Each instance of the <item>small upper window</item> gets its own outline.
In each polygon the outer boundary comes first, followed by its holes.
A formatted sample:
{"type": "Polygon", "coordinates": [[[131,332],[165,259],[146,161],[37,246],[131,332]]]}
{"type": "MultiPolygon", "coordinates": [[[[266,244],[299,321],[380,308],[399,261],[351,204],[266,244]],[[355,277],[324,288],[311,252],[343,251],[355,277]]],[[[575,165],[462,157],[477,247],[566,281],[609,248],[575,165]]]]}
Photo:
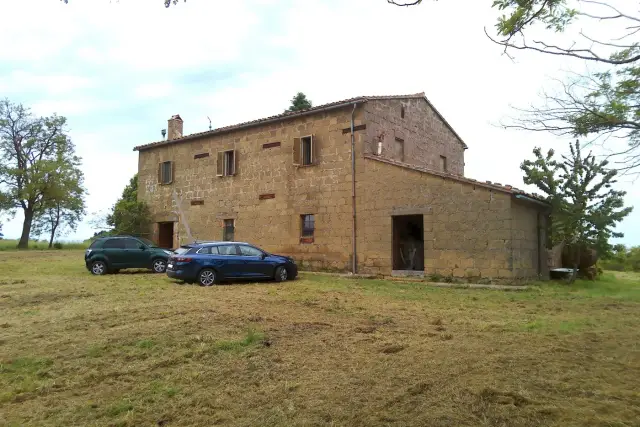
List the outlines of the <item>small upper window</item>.
{"type": "Polygon", "coordinates": [[[400,113],[402,119],[403,118],[404,120],[405,116],[405,109],[404,104],[402,107],[401,105],[401,109],[400,113]]]}
{"type": "Polygon", "coordinates": [[[171,161],[166,161],[160,164],[159,178],[159,182],[162,184],[169,184],[171,183],[173,179],[172,175],[173,169],[173,165],[171,161]]]}
{"type": "Polygon", "coordinates": [[[314,136],[308,136],[300,138],[294,138],[294,148],[293,152],[294,160],[294,164],[298,165],[307,166],[312,165],[316,163],[316,142],[314,136]]]}
{"type": "Polygon", "coordinates": [[[444,156],[440,156],[440,167],[441,171],[446,172],[448,171],[447,160],[448,159],[444,156]]]}
{"type": "Polygon", "coordinates": [[[219,152],[218,155],[217,172],[217,176],[231,176],[236,174],[236,157],[235,150],[229,150],[227,151],[219,152]]]}
{"type": "Polygon", "coordinates": [[[314,215],[310,214],[306,214],[301,216],[301,237],[314,237],[315,226],[315,222],[314,215]]]}

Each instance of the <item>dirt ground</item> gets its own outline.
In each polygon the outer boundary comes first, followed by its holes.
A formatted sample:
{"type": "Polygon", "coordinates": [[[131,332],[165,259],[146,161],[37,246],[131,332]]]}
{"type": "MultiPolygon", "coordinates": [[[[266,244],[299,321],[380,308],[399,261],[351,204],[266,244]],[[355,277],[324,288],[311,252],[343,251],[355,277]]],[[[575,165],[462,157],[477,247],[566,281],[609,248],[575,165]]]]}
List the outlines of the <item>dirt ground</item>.
{"type": "Polygon", "coordinates": [[[141,272],[94,277],[85,270],[81,251],[0,252],[0,425],[9,426],[469,426],[637,426],[640,419],[640,276],[610,274],[598,282],[579,282],[573,286],[545,284],[521,292],[436,288],[424,283],[404,283],[379,280],[353,280],[310,273],[293,282],[228,284],[211,288],[177,284],[164,276],[141,272]]]}

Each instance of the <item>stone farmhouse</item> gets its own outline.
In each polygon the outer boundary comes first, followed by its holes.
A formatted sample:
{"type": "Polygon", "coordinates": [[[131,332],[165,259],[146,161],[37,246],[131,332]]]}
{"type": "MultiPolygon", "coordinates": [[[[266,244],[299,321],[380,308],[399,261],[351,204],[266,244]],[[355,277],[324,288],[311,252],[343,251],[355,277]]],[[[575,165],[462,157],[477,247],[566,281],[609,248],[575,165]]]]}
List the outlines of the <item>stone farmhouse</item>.
{"type": "Polygon", "coordinates": [[[139,199],[148,202],[153,216],[152,239],[164,247],[176,247],[188,240],[178,212],[182,211],[193,237],[199,240],[231,240],[252,242],[270,252],[293,256],[303,268],[381,274],[437,274],[464,277],[545,277],[548,273],[546,243],[549,206],[540,199],[508,185],[473,180],[464,176],[466,144],[422,93],[412,95],[359,97],[184,136],[182,118],[177,115],[169,119],[167,139],[133,148],[139,152],[139,199]],[[175,208],[178,199],[182,210],[175,208]]]}

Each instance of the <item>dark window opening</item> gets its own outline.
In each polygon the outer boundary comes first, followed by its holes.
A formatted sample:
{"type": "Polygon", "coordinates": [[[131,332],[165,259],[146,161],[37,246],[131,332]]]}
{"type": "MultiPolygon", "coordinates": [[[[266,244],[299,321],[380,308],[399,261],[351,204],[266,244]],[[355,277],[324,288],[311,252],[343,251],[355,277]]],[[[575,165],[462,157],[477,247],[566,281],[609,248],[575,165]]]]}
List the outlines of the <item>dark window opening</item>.
{"type": "Polygon", "coordinates": [[[301,237],[306,238],[313,238],[315,229],[315,222],[314,215],[310,214],[301,215],[301,237]]]}
{"type": "Polygon", "coordinates": [[[405,116],[405,107],[403,106],[401,106],[401,118],[403,118],[404,120],[405,116]]]}
{"type": "Polygon", "coordinates": [[[232,219],[225,219],[224,221],[223,236],[223,241],[234,241],[234,235],[235,231],[234,220],[232,219]]]}
{"type": "Polygon", "coordinates": [[[172,162],[170,161],[166,161],[161,164],[160,180],[161,184],[170,184],[172,181],[172,162]]]}
{"type": "Polygon", "coordinates": [[[446,172],[448,171],[447,160],[448,159],[444,156],[440,156],[440,167],[441,171],[446,172]]]}
{"type": "Polygon", "coordinates": [[[235,155],[234,151],[228,151],[224,153],[224,175],[227,176],[234,175],[235,173],[235,164],[234,159],[235,155]]]}
{"type": "Polygon", "coordinates": [[[308,136],[301,139],[302,163],[302,165],[311,165],[313,162],[313,144],[312,137],[308,136]]]}

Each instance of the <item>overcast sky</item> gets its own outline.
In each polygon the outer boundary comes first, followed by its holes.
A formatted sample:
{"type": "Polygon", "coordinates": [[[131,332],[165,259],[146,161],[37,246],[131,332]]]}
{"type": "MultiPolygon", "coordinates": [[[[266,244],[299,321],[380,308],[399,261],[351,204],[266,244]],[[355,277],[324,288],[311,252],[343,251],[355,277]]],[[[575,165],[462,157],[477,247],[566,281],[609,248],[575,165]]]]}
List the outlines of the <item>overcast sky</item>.
{"type": "MultiPolygon", "coordinates": [[[[410,8],[394,7],[381,0],[242,0],[227,1],[191,0],[165,10],[161,0],[69,0],[68,6],[57,0],[2,0],[0,14],[4,17],[0,32],[0,96],[30,106],[39,116],[55,113],[68,117],[70,133],[84,162],[89,212],[106,211],[117,199],[131,176],[137,172],[137,154],[132,147],[159,139],[170,115],[181,114],[186,134],[208,129],[208,115],[216,127],[281,113],[297,90],[305,92],[315,105],[361,95],[382,95],[424,92],[467,143],[465,176],[523,187],[519,164],[536,145],[566,152],[567,142],[547,134],[504,130],[495,125],[513,113],[509,105],[524,106],[536,101],[551,77],[562,77],[565,70],[583,70],[581,61],[560,60],[538,54],[517,52],[513,62],[485,37],[483,27],[492,31],[498,13],[490,8],[492,0],[441,0],[410,8]]],[[[622,243],[640,245],[639,209],[618,228],[626,234],[622,243]]],[[[4,224],[5,238],[19,237],[22,219],[20,215],[4,224]]],[[[640,191],[630,178],[621,184],[628,192],[627,203],[634,206],[640,199],[640,191]]],[[[85,239],[94,233],[87,223],[65,239],[85,239]]]]}

